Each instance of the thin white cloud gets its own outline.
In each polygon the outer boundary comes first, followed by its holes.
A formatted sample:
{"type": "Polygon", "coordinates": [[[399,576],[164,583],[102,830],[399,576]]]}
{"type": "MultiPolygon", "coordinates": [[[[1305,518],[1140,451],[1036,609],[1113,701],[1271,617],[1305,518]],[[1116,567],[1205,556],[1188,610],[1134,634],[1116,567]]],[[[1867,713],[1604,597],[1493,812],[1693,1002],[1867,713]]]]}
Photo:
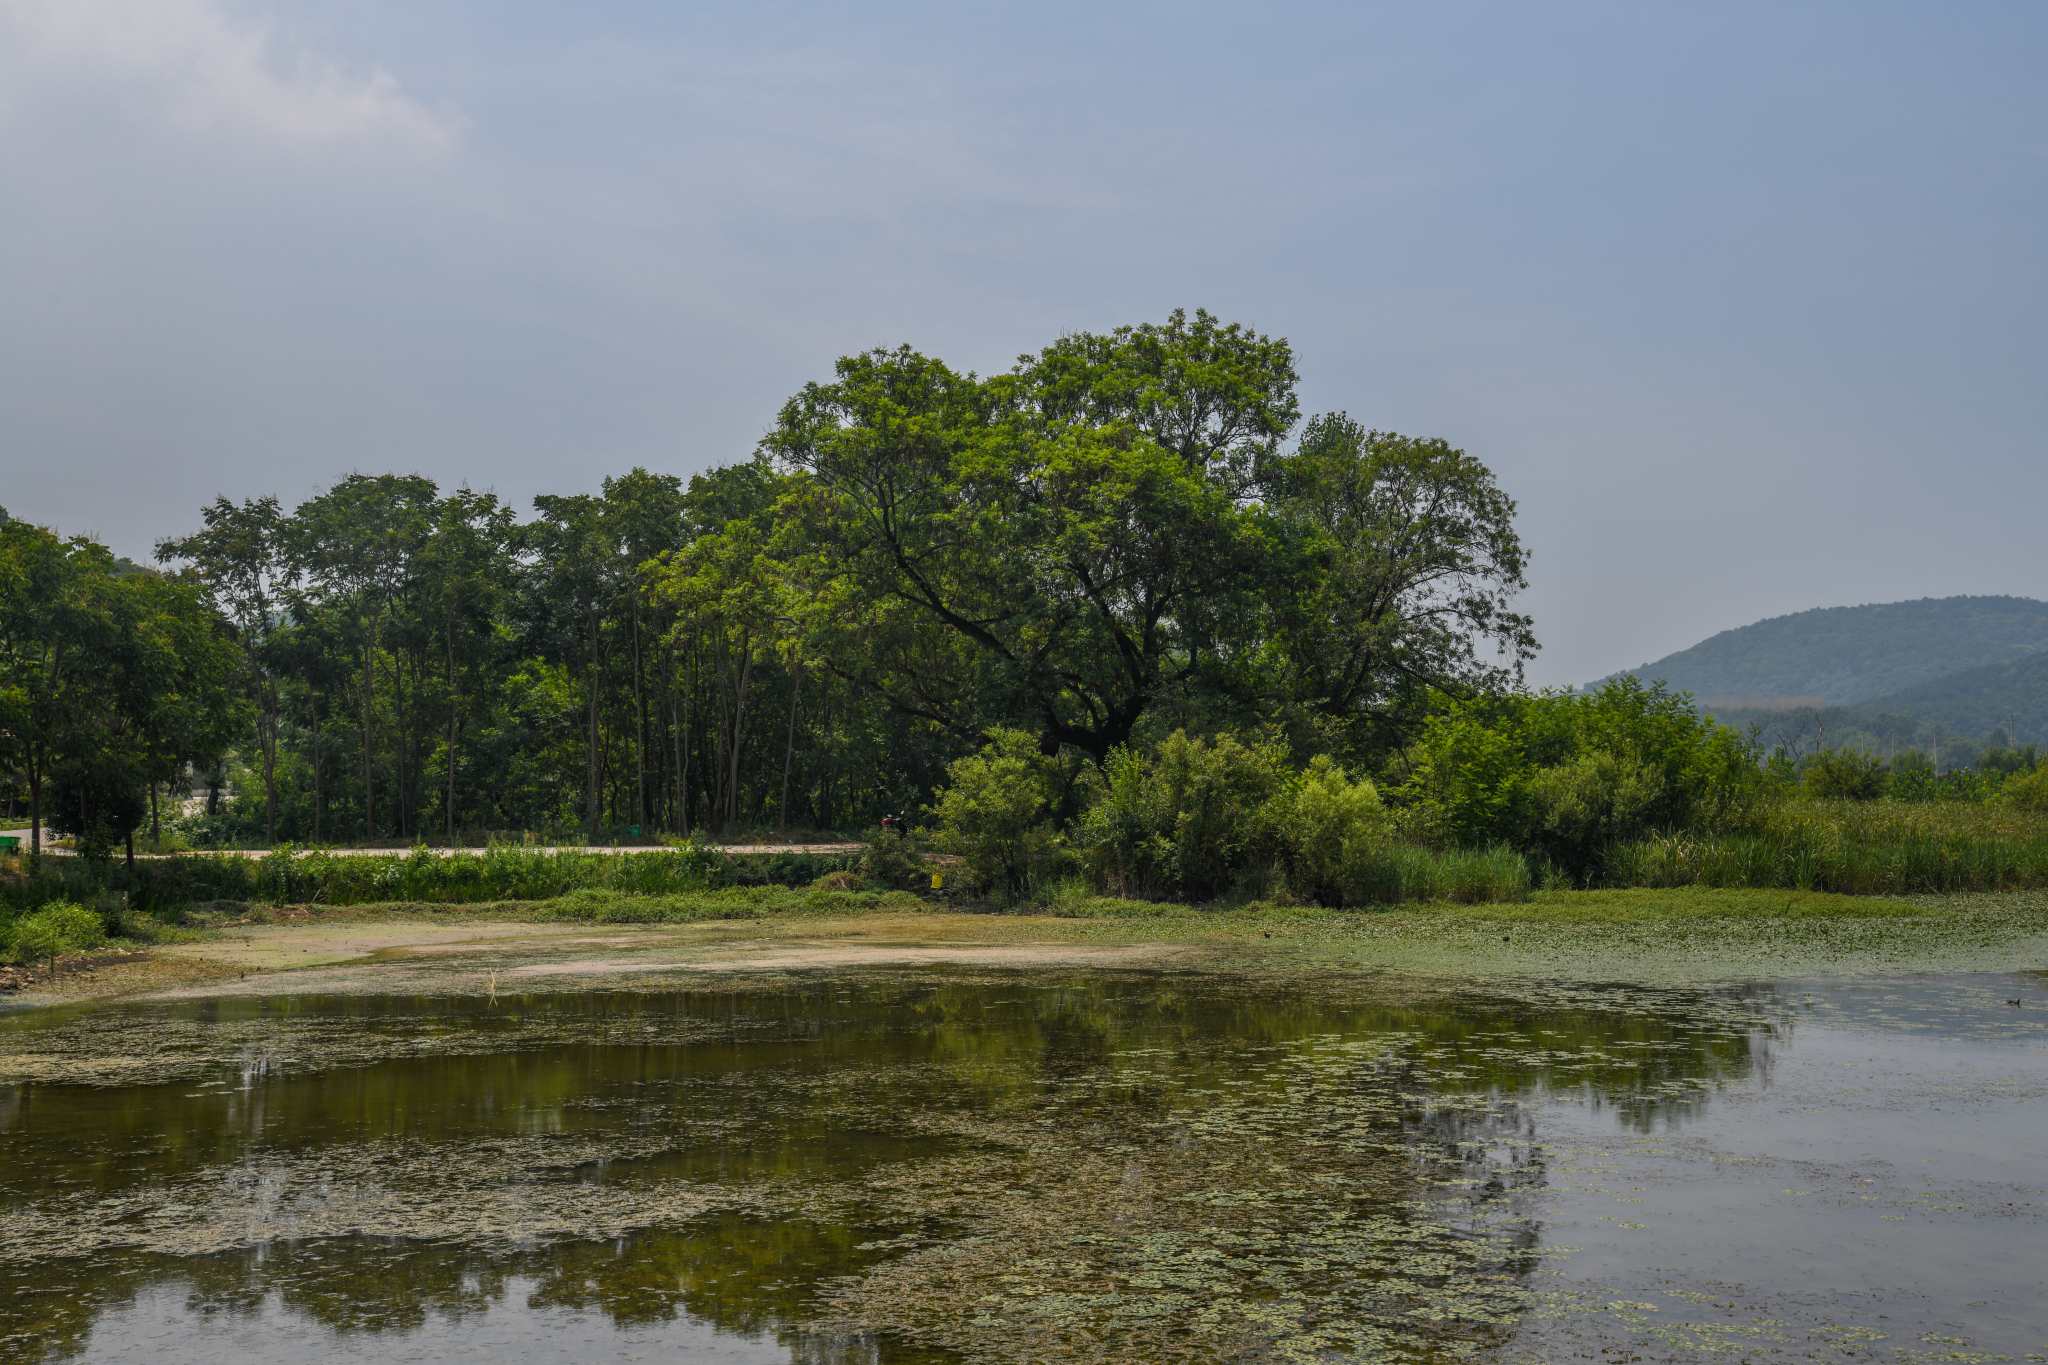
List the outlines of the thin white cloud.
{"type": "Polygon", "coordinates": [[[457,121],[422,106],[381,69],[354,76],[332,61],[306,52],[280,62],[264,26],[232,20],[213,0],[0,0],[0,94],[14,104],[39,91],[87,82],[112,84],[128,99],[143,98],[176,125],[190,131],[250,136],[285,145],[376,144],[417,154],[436,155],[453,145],[457,121]]]}

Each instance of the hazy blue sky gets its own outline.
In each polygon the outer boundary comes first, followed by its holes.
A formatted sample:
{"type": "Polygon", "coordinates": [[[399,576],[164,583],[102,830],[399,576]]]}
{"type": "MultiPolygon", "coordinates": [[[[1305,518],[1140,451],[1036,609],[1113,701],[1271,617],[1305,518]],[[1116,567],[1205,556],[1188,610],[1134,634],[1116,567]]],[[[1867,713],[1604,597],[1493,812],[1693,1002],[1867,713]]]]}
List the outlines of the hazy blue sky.
{"type": "Polygon", "coordinates": [[[1468,448],[1520,499],[1542,653],[1534,681],[1579,681],[1684,647],[1717,630],[1805,607],[1970,592],[2048,597],[2048,289],[2048,5],[2003,5],[697,5],[609,0],[0,0],[0,505],[140,557],[217,493],[301,499],[348,469],[417,471],[507,495],[586,490],[635,464],[684,473],[746,456],[782,398],[849,350],[898,341],[985,371],[1057,336],[1201,306],[1295,342],[1306,405],[1468,448]]]}

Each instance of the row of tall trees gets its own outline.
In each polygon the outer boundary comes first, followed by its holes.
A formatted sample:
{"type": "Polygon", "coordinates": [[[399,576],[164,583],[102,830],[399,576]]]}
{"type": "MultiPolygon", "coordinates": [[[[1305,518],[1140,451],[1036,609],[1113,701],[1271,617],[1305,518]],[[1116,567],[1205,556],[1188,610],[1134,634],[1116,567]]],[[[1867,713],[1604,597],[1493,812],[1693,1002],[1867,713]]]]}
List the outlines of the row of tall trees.
{"type": "Polygon", "coordinates": [[[772,825],[853,828],[923,800],[945,768],[998,725],[1030,731],[1045,752],[1092,763],[1153,732],[1265,725],[1303,749],[1370,758],[1410,735],[1433,695],[1494,691],[1514,683],[1536,644],[1509,601],[1524,581],[1513,506],[1481,463],[1443,443],[1374,432],[1338,413],[1301,423],[1289,345],[1207,315],[1174,313],[1165,323],[1068,336],[986,379],[905,348],[852,356],[790,400],[752,458],[690,479],[636,469],[588,495],[542,495],[525,521],[492,495],[411,476],[353,474],[289,512],[274,498],[214,502],[195,532],[160,545],[164,590],[205,595],[228,649],[242,836],[271,842],[452,838],[479,830],[583,828],[589,837],[772,825]]]}
{"type": "Polygon", "coordinates": [[[10,804],[25,805],[33,848],[39,852],[46,823],[101,852],[131,835],[153,811],[154,797],[195,766],[216,763],[238,737],[244,715],[233,693],[234,653],[227,633],[199,583],[165,578],[118,559],[89,537],[61,538],[47,529],[0,515],[0,762],[14,774],[10,804]]]}

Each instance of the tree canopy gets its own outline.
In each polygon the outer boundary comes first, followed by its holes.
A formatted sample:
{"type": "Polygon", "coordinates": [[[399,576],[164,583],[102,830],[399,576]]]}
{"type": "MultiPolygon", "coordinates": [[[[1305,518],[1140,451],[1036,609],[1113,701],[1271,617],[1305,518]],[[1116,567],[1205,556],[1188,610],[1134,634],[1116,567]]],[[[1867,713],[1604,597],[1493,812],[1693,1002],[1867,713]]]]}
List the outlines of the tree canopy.
{"type": "MultiPolygon", "coordinates": [[[[752,455],[688,479],[637,468],[590,491],[540,495],[526,520],[492,495],[403,474],[351,474],[287,512],[276,498],[213,501],[193,532],[158,547],[174,578],[144,574],[121,601],[160,595],[206,617],[211,664],[166,686],[175,697],[213,668],[233,743],[208,744],[191,716],[140,773],[148,795],[227,794],[236,839],[401,840],[479,830],[580,828],[588,839],[767,823],[846,827],[916,806],[994,728],[1025,733],[1040,754],[1105,770],[1118,750],[1186,728],[1247,727],[1358,763],[1412,740],[1433,697],[1481,697],[1513,687],[1536,645],[1529,620],[1511,609],[1527,564],[1509,499],[1481,462],[1444,442],[1369,430],[1339,412],[1302,421],[1290,343],[1199,311],[1148,324],[1064,336],[985,377],[905,346],[850,355],[789,399],[752,455]]],[[[99,557],[72,596],[21,588],[17,636],[87,641],[127,639],[102,607],[67,605],[125,584],[102,549],[51,547],[17,521],[23,583],[65,557],[99,557]]],[[[14,764],[66,689],[103,685],[81,672],[50,681],[23,644],[8,676],[14,764]]],[[[165,714],[122,701],[150,733],[171,733],[165,714]]]]}

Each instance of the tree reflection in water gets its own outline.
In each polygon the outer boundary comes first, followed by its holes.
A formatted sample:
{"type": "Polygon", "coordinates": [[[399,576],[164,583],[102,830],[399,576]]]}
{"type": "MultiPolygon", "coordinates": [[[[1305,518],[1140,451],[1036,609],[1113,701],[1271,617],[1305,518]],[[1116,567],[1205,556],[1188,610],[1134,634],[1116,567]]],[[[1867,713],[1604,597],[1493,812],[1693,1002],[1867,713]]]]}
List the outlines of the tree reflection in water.
{"type": "Polygon", "coordinates": [[[1024,1349],[1076,1359],[1437,1357],[1498,1344],[1540,1295],[1530,1278],[1546,1253],[1527,1195],[1545,1182],[1544,1151],[1524,1100],[1570,1088],[1643,1124],[1679,1120],[1706,1092],[1760,1064],[1775,1002],[1714,993],[1542,990],[1487,996],[1356,977],[1236,978],[1209,974],[933,971],[785,978],[714,991],[456,999],[276,998],[133,1007],[9,1020],[5,1052],[35,1058],[42,1077],[0,1093],[0,1328],[52,1361],[82,1351],[96,1320],[155,1286],[183,1286],[193,1321],[283,1313],[346,1334],[407,1334],[430,1322],[482,1324],[512,1294],[532,1309],[597,1313],[622,1332],[690,1321],[779,1343],[798,1360],[1014,1359],[1024,1349]]]}

